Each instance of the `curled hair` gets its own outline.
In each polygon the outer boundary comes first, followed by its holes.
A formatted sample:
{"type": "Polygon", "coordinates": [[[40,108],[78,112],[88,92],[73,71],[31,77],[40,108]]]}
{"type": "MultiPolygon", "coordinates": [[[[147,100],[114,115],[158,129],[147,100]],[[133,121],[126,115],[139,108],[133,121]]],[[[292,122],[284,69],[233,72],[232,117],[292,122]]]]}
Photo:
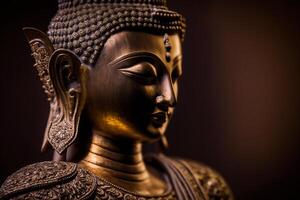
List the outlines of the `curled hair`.
{"type": "Polygon", "coordinates": [[[95,63],[105,43],[110,36],[120,31],[129,30],[145,32],[154,34],[173,33],[178,33],[183,41],[185,30],[185,19],[179,14],[168,9],[166,5],[166,0],[58,0],[58,11],[51,21],[48,31],[49,37],[53,44],[55,49],[62,48],[71,50],[82,59],[83,63],[93,66],[95,63]]]}

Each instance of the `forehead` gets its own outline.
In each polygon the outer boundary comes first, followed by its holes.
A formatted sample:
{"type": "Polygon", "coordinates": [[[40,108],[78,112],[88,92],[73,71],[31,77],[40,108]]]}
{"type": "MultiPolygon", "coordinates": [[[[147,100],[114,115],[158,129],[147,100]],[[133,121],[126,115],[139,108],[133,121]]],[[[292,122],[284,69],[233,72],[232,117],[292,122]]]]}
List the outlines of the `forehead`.
{"type": "MultiPolygon", "coordinates": [[[[164,41],[164,35],[156,35],[147,33],[139,32],[124,31],[113,35],[108,39],[102,50],[101,54],[97,63],[99,62],[103,63],[103,62],[107,63],[112,61],[127,54],[134,52],[148,52],[156,55],[163,63],[167,64],[165,57],[166,53],[166,49],[164,41]]],[[[176,34],[171,34],[173,35],[169,35],[169,41],[172,47],[170,52],[171,56],[171,59],[181,55],[182,53],[180,37],[176,34]]]]}

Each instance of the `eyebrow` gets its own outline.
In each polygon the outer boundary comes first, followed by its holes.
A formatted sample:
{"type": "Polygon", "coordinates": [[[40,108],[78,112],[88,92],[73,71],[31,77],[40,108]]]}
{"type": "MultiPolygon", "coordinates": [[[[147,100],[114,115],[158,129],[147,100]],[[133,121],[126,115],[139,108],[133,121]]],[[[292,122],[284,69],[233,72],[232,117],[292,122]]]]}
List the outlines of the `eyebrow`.
{"type": "MultiPolygon", "coordinates": [[[[148,52],[143,52],[139,51],[141,52],[133,52],[117,58],[107,64],[110,65],[118,65],[119,63],[123,63],[124,61],[129,60],[136,58],[147,58],[153,60],[157,62],[161,65],[165,66],[164,62],[156,55],[152,53],[148,52]]],[[[173,60],[173,65],[177,64],[182,58],[182,56],[181,55],[177,55],[173,60]]]]}
{"type": "Polygon", "coordinates": [[[123,62],[127,60],[130,60],[136,58],[143,58],[141,57],[147,58],[151,58],[149,59],[157,61],[161,64],[163,64],[162,60],[159,57],[152,53],[148,52],[133,52],[128,54],[127,54],[117,58],[114,60],[108,63],[108,65],[116,65],[123,62]]]}

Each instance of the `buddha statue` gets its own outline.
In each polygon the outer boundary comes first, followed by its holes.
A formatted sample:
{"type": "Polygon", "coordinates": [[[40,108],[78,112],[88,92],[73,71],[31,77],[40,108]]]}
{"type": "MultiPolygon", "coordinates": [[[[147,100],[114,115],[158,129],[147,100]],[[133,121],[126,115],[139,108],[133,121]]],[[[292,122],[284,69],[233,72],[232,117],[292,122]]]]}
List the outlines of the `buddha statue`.
{"type": "Polygon", "coordinates": [[[107,199],[142,200],[233,200],[232,193],[223,178],[215,171],[206,165],[186,159],[166,157],[162,152],[147,156],[142,155],[142,143],[159,141],[163,146],[167,146],[167,140],[164,134],[171,118],[177,102],[178,88],[178,79],[182,74],[182,46],[185,30],[185,20],[181,15],[168,9],[165,0],[58,0],[58,11],[50,22],[48,35],[34,28],[23,28],[29,42],[37,71],[50,105],[48,121],[42,146],[43,151],[52,148],[54,152],[53,160],[36,163],[26,166],[9,176],[2,185],[0,191],[0,199],[107,199]]]}

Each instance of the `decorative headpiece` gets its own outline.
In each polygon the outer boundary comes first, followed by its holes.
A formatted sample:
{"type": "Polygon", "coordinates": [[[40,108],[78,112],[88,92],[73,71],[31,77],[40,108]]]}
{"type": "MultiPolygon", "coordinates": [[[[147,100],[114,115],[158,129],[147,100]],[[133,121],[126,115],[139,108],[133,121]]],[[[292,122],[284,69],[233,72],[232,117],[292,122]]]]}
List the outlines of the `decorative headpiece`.
{"type": "Polygon", "coordinates": [[[97,59],[104,44],[109,37],[115,33],[125,30],[133,30],[153,33],[154,34],[161,34],[174,32],[178,32],[183,41],[185,30],[185,20],[181,15],[173,11],[168,10],[166,6],[166,0],[59,0],[58,11],[50,23],[48,33],[49,37],[53,44],[55,49],[62,48],[72,50],[75,54],[79,56],[84,63],[93,66],[97,59]]]}

